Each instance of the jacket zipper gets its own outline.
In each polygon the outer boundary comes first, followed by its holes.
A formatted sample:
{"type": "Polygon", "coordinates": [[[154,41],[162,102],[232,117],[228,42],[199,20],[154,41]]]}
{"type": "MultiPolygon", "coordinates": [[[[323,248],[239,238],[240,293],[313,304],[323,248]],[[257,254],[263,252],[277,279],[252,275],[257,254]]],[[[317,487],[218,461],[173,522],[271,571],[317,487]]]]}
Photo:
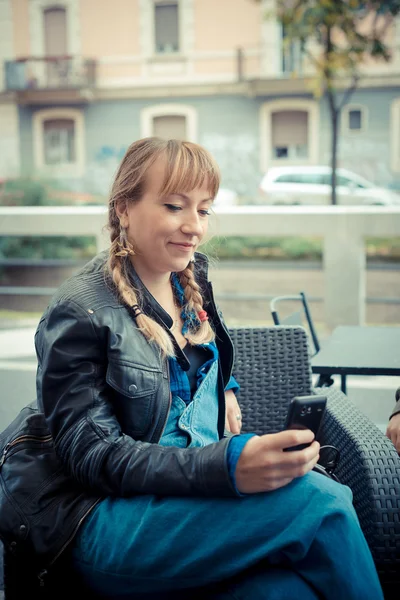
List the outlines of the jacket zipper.
{"type": "Polygon", "coordinates": [[[103,498],[98,498],[93,504],[93,505],[88,508],[75,527],[72,532],[67,541],[64,543],[62,547],[56,555],[56,556],[51,559],[47,566],[47,569],[42,569],[38,574],[39,584],[42,588],[45,584],[44,578],[47,574],[48,570],[60,556],[73,539],[75,536],[81,525],[85,519],[89,514],[102,499],[103,498]]]}
{"type": "Polygon", "coordinates": [[[160,441],[165,430],[171,408],[172,402],[172,394],[170,388],[170,371],[169,366],[168,359],[164,359],[166,360],[167,373],[167,377],[169,390],[169,397],[168,406],[164,421],[159,435],[155,436],[155,442],[157,443],[160,441]]]}
{"type": "MultiPolygon", "coordinates": [[[[214,300],[213,287],[212,282],[208,281],[208,286],[210,293],[210,302],[213,308],[214,312],[226,334],[229,340],[230,338],[229,332],[224,322],[220,316],[214,300]]],[[[233,372],[233,367],[235,360],[235,350],[234,346],[231,341],[232,353],[232,360],[231,362],[228,382],[233,372]]]]}
{"type": "Polygon", "coordinates": [[[15,439],[11,442],[7,443],[3,450],[2,455],[0,459],[0,468],[2,467],[6,459],[8,453],[14,446],[24,442],[25,441],[35,441],[39,442],[44,443],[48,442],[52,440],[52,435],[48,434],[50,435],[42,436],[23,435],[15,439]]]}

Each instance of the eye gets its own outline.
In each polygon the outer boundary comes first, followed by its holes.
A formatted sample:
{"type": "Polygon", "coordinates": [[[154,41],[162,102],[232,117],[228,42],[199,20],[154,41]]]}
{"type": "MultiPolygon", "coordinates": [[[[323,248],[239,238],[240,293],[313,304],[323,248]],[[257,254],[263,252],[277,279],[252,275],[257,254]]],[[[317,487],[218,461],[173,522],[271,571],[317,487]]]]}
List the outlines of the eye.
{"type": "Polygon", "coordinates": [[[182,208],[182,207],[177,205],[169,204],[165,204],[165,205],[169,211],[173,212],[177,212],[183,209],[182,208]]]}
{"type": "Polygon", "coordinates": [[[205,209],[201,209],[203,210],[199,210],[200,215],[203,216],[209,216],[211,214],[209,210],[205,209]]]}

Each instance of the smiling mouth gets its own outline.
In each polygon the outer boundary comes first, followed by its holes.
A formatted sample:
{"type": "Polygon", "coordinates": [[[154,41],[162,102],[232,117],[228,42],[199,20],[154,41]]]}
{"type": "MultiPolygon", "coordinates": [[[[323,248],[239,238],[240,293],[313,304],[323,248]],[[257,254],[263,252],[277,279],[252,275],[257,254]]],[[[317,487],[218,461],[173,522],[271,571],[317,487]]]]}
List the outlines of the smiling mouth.
{"type": "Polygon", "coordinates": [[[194,249],[194,244],[182,243],[171,242],[171,244],[182,250],[189,251],[194,249]]]}
{"type": "Polygon", "coordinates": [[[171,242],[174,245],[182,246],[184,247],[193,248],[194,246],[194,244],[187,243],[171,242]]]}

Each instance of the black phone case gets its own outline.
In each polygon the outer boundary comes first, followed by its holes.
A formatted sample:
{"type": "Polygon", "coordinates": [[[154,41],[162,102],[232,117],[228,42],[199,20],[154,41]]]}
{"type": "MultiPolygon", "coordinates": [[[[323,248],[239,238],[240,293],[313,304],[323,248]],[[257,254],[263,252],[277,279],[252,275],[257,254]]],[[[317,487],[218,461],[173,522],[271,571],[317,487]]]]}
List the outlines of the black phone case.
{"type": "MultiPolygon", "coordinates": [[[[323,417],[326,405],[327,399],[325,396],[306,396],[294,398],[289,406],[288,412],[285,425],[285,429],[309,429],[313,431],[316,437],[317,437],[323,417]]],[[[311,444],[301,444],[286,449],[283,451],[291,451],[302,450],[311,444]]]]}

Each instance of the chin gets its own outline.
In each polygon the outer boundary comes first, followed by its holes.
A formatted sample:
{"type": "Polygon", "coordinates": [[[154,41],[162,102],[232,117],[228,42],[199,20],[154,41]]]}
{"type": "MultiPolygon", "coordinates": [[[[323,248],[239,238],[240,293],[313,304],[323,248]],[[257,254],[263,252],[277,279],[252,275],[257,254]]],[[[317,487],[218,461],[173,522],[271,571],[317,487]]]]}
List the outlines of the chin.
{"type": "Polygon", "coordinates": [[[177,260],[172,271],[179,272],[185,270],[189,263],[189,260],[184,261],[182,260],[178,261],[177,260]]]}

